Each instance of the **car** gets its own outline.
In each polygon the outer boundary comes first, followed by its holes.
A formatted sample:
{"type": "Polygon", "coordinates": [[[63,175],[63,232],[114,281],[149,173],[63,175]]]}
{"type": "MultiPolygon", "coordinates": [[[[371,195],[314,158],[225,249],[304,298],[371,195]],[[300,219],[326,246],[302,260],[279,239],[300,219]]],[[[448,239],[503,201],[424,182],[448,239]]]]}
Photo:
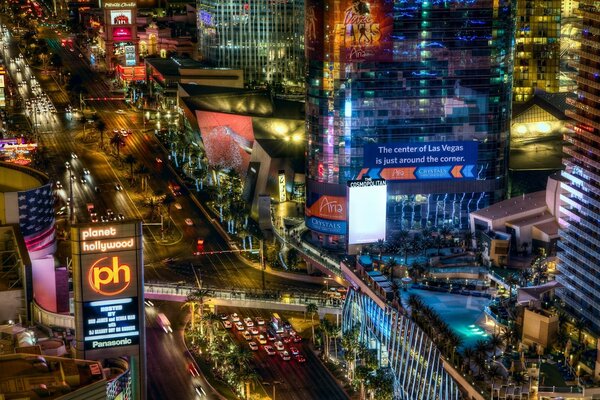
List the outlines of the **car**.
{"type": "Polygon", "coordinates": [[[284,344],[280,341],[276,341],[274,344],[275,348],[280,351],[284,350],[285,349],[284,344]]]}
{"type": "Polygon", "coordinates": [[[83,168],[83,174],[86,175],[90,175],[90,173],[89,169],[85,168],[83,168]]]}
{"type": "Polygon", "coordinates": [[[256,342],[252,341],[250,341],[249,343],[248,341],[249,348],[253,351],[257,351],[259,348],[258,344],[256,342]]]}
{"type": "Polygon", "coordinates": [[[240,322],[239,321],[235,323],[236,327],[237,330],[240,331],[244,331],[245,329],[244,325],[240,322]]]}
{"type": "Polygon", "coordinates": [[[279,353],[283,361],[289,361],[291,358],[289,352],[284,350],[285,351],[283,351],[279,353]]]}
{"type": "Polygon", "coordinates": [[[96,213],[94,212],[95,213],[90,213],[90,216],[91,222],[98,222],[98,217],[96,213]]]}
{"type": "Polygon", "coordinates": [[[269,345],[265,345],[264,348],[265,352],[270,356],[273,356],[277,353],[276,352],[273,347],[269,345]]]}
{"type": "Polygon", "coordinates": [[[86,176],[82,176],[81,178],[80,176],[80,181],[82,184],[86,184],[87,182],[86,178],[84,177],[86,176]]]}
{"type": "Polygon", "coordinates": [[[232,327],[232,323],[230,321],[226,320],[222,321],[222,322],[225,329],[231,329],[232,327]]]}
{"type": "Polygon", "coordinates": [[[223,321],[228,319],[228,318],[227,314],[221,313],[217,315],[219,316],[218,317],[222,320],[223,320],[223,321]]]}
{"type": "Polygon", "coordinates": [[[200,375],[197,369],[193,363],[189,363],[188,366],[188,370],[193,377],[197,377],[200,375]]]}
{"type": "Polygon", "coordinates": [[[121,191],[123,189],[121,185],[122,184],[117,184],[119,183],[115,184],[115,190],[117,191],[121,191]]]}
{"type": "Polygon", "coordinates": [[[264,318],[260,317],[256,317],[255,319],[257,323],[259,326],[263,326],[265,323],[265,322],[264,318]]]}
{"type": "Polygon", "coordinates": [[[100,221],[103,222],[108,222],[109,220],[107,216],[103,215],[100,217],[100,221]]]}
{"type": "Polygon", "coordinates": [[[119,109],[115,112],[118,114],[125,114],[125,111],[121,109],[119,109]]]}
{"type": "Polygon", "coordinates": [[[289,329],[288,332],[290,336],[294,336],[298,333],[295,330],[291,329],[289,329]]]}
{"type": "Polygon", "coordinates": [[[292,346],[291,345],[290,350],[291,354],[295,356],[299,354],[299,351],[296,347],[292,346]]]}
{"type": "Polygon", "coordinates": [[[306,360],[305,357],[301,354],[299,354],[295,357],[296,359],[299,363],[303,363],[307,361],[306,360]]]}
{"type": "Polygon", "coordinates": [[[55,188],[58,190],[63,188],[63,185],[62,184],[58,179],[55,183],[55,188]]]}
{"type": "Polygon", "coordinates": [[[267,340],[265,336],[261,334],[262,335],[259,335],[258,339],[256,340],[258,340],[260,344],[265,345],[267,342],[267,340]]]}
{"type": "Polygon", "coordinates": [[[124,220],[125,220],[125,216],[123,214],[119,213],[117,216],[117,220],[121,221],[124,220]]]}
{"type": "Polygon", "coordinates": [[[115,218],[114,217],[114,211],[111,209],[107,209],[106,212],[107,212],[107,216],[111,219],[115,218]]]}
{"type": "Polygon", "coordinates": [[[258,335],[260,332],[258,328],[256,327],[251,327],[247,330],[253,335],[258,335]]]}
{"type": "Polygon", "coordinates": [[[71,165],[69,161],[66,161],[65,164],[66,169],[70,169],[71,167],[71,165]]]}
{"type": "Polygon", "coordinates": [[[185,221],[186,225],[191,226],[195,225],[194,224],[193,222],[190,218],[186,218],[185,221]]]}
{"type": "Polygon", "coordinates": [[[252,335],[248,331],[244,331],[242,334],[242,335],[245,339],[249,341],[250,340],[252,339],[252,335]]]}
{"type": "Polygon", "coordinates": [[[181,203],[180,205],[177,201],[176,203],[175,201],[174,206],[177,210],[181,210],[182,208],[181,203]]]}
{"type": "Polygon", "coordinates": [[[251,318],[249,317],[245,318],[244,319],[244,323],[249,327],[253,327],[254,325],[254,324],[251,318]]]}
{"type": "Polygon", "coordinates": [[[292,338],[288,336],[286,336],[282,338],[282,341],[286,344],[288,344],[292,342],[292,338]]]}
{"type": "Polygon", "coordinates": [[[100,187],[96,186],[95,186],[94,190],[98,193],[102,192],[101,191],[100,187]]]}
{"type": "Polygon", "coordinates": [[[76,153],[72,152],[71,153],[71,158],[73,159],[77,159],[78,157],[76,153]]]}
{"type": "Polygon", "coordinates": [[[293,338],[293,342],[296,343],[302,342],[302,337],[298,335],[295,335],[293,338]]]}
{"type": "Polygon", "coordinates": [[[196,385],[194,386],[195,392],[196,392],[198,396],[205,396],[206,398],[206,393],[202,386],[198,385],[196,385]]]}
{"type": "Polygon", "coordinates": [[[155,158],[156,162],[160,164],[161,163],[163,163],[162,159],[161,159],[157,157],[155,158]]]}
{"type": "Polygon", "coordinates": [[[237,322],[240,321],[240,318],[237,313],[235,313],[231,315],[231,318],[233,322],[237,322]]]}
{"type": "Polygon", "coordinates": [[[271,333],[272,332],[267,332],[267,339],[270,341],[274,341],[276,340],[276,336],[271,333]]]}

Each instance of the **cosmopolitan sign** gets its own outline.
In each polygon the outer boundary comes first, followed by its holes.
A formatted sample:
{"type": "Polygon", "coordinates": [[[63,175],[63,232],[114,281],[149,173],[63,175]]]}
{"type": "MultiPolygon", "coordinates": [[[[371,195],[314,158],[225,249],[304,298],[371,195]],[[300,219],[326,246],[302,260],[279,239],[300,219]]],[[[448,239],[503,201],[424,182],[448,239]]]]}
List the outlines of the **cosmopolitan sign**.
{"type": "Polygon", "coordinates": [[[143,298],[142,255],[142,242],[140,223],[115,223],[113,224],[96,224],[74,227],[71,233],[74,258],[74,282],[77,323],[76,329],[78,349],[83,349],[88,357],[92,357],[94,350],[106,351],[113,348],[123,348],[117,354],[130,354],[138,351],[142,329],[140,320],[141,308],[139,299],[143,298]]]}
{"type": "Polygon", "coordinates": [[[353,245],[375,243],[379,240],[386,240],[387,203],[387,190],[386,181],[382,179],[373,179],[367,178],[360,181],[348,181],[347,185],[348,199],[348,244],[353,245]]]}

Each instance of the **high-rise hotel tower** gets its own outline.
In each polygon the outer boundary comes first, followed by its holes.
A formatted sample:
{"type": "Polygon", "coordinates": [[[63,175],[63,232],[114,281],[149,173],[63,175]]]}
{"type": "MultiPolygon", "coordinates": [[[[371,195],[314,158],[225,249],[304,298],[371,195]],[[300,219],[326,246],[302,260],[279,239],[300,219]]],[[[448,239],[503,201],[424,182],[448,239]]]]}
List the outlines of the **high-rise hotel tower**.
{"type": "MultiPolygon", "coordinates": [[[[503,198],[506,186],[508,144],[511,113],[514,34],[514,2],[507,0],[370,0],[306,0],[305,41],[307,64],[307,100],[306,113],[308,144],[306,223],[313,233],[313,239],[325,246],[342,246],[346,240],[348,220],[346,205],[346,181],[364,178],[384,178],[387,182],[387,231],[417,229],[426,226],[467,227],[468,214],[503,198]]],[[[372,213],[374,209],[364,209],[364,213],[372,213]]]]}
{"type": "Polygon", "coordinates": [[[563,161],[565,168],[563,175],[570,182],[562,185],[566,192],[561,198],[562,202],[561,214],[565,228],[561,231],[561,236],[558,269],[561,273],[555,278],[566,287],[559,294],[569,308],[577,315],[586,319],[589,323],[588,327],[596,332],[600,332],[600,247],[600,236],[598,228],[600,219],[600,65],[600,10],[596,8],[595,2],[588,0],[580,0],[579,9],[582,18],[577,83],[577,97],[573,109],[566,114],[575,121],[572,132],[566,137],[568,144],[564,149],[565,157],[563,161]]]}

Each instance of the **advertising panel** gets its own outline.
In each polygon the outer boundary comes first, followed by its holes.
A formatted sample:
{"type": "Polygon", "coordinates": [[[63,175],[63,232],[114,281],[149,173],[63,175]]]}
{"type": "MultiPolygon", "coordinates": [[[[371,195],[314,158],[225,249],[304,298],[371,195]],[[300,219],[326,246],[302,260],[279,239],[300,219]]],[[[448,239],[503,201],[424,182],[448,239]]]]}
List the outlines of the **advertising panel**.
{"type": "Polygon", "coordinates": [[[126,67],[127,66],[135,66],[136,64],[136,57],[135,46],[133,45],[126,45],[128,46],[124,46],[125,52],[126,67]]]}
{"type": "Polygon", "coordinates": [[[368,179],[357,181],[348,181],[348,244],[350,245],[374,243],[381,239],[386,240],[387,200],[387,190],[386,181],[382,179],[368,179]]]}
{"type": "Polygon", "coordinates": [[[347,235],[347,210],[346,189],[345,185],[320,184],[310,180],[307,183],[307,188],[305,212],[305,224],[312,230],[331,235],[347,235]]]}
{"type": "Polygon", "coordinates": [[[140,344],[139,343],[138,299],[136,297],[113,300],[83,302],[83,311],[85,318],[83,322],[84,336],[84,346],[85,350],[91,350],[102,349],[108,346],[115,347],[140,344]]]}
{"type": "Polygon", "coordinates": [[[407,142],[376,144],[368,144],[364,146],[364,168],[356,179],[366,176],[373,178],[381,178],[392,181],[463,179],[475,179],[474,171],[477,161],[478,143],[473,141],[449,141],[443,142],[411,143],[407,142]]]}
{"type": "Polygon", "coordinates": [[[305,223],[308,228],[312,230],[317,231],[321,233],[332,235],[345,235],[347,232],[347,225],[346,221],[336,221],[328,220],[316,217],[310,216],[305,219],[305,223]]]}
{"type": "Polygon", "coordinates": [[[100,350],[104,352],[109,349],[131,346],[124,350],[126,355],[137,351],[143,324],[140,320],[142,314],[140,301],[143,297],[142,255],[141,232],[139,223],[113,223],[76,226],[72,228],[72,246],[74,258],[74,284],[77,326],[76,337],[78,350],[91,351],[100,350]]]}
{"type": "Polygon", "coordinates": [[[112,25],[128,25],[133,23],[132,14],[131,10],[111,10],[110,13],[110,20],[112,25]]]}
{"type": "Polygon", "coordinates": [[[117,28],[113,28],[113,39],[115,42],[130,41],[132,38],[132,32],[131,28],[127,27],[119,27],[117,28]]]}
{"type": "Polygon", "coordinates": [[[279,202],[283,203],[287,200],[286,181],[285,176],[285,172],[283,171],[279,171],[278,178],[278,186],[279,198],[279,202]]]}

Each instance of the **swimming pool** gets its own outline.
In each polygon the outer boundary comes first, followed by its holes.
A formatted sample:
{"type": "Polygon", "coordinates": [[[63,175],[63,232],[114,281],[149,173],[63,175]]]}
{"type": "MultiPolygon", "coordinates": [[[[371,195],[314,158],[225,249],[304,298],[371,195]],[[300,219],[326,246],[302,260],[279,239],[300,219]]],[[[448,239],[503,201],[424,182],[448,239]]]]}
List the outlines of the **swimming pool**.
{"type": "Polygon", "coordinates": [[[474,346],[477,341],[481,339],[487,339],[487,333],[480,327],[476,323],[483,314],[484,307],[488,305],[490,300],[486,298],[460,295],[447,293],[443,293],[411,288],[407,291],[402,291],[402,296],[405,305],[410,294],[414,294],[418,295],[422,298],[423,302],[433,308],[450,327],[453,331],[457,333],[462,340],[461,350],[465,348],[474,346]]]}

